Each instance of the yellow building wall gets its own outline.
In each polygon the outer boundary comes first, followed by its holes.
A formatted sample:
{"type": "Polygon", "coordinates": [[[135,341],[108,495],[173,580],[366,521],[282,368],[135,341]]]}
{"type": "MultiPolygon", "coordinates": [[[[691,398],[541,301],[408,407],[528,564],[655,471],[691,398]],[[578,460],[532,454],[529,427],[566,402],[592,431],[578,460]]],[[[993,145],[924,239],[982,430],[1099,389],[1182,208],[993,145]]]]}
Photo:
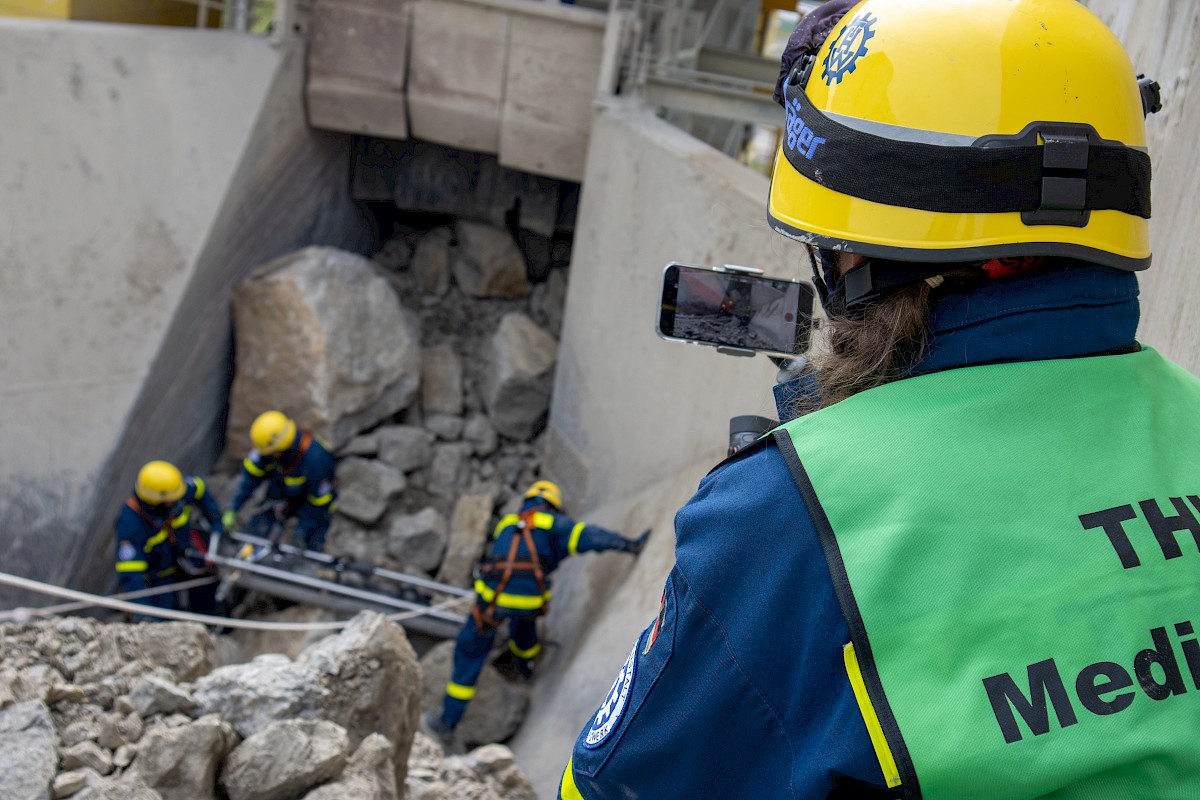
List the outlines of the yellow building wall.
{"type": "MultiPolygon", "coordinates": [[[[197,5],[179,0],[0,0],[0,15],[157,25],[196,26],[198,11],[197,5]]],[[[207,16],[208,27],[217,27],[220,23],[220,11],[210,10],[207,16]]]]}

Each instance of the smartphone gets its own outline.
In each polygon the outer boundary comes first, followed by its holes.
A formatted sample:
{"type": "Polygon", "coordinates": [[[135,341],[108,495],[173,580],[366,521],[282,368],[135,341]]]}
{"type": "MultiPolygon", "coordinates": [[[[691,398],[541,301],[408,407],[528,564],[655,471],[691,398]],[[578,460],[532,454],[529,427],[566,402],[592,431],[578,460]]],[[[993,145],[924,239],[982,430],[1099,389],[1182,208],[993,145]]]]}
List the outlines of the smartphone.
{"type": "Polygon", "coordinates": [[[657,331],[662,338],[717,347],[719,351],[740,355],[764,354],[792,358],[807,350],[811,333],[814,292],[812,286],[805,282],[764,276],[761,270],[739,266],[705,267],[672,262],[663,268],[657,331]]]}

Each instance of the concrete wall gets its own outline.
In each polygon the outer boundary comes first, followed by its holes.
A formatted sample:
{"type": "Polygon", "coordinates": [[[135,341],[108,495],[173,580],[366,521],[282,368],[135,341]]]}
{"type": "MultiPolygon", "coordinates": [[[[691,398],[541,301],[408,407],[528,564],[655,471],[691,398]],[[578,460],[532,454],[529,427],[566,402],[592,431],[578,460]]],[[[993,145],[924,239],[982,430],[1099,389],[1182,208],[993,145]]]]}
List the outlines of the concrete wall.
{"type": "Polygon", "coordinates": [[[765,357],[741,358],[722,355],[710,348],[663,341],[654,332],[662,267],[671,260],[700,264],[730,263],[762,267],[770,275],[803,278],[798,248],[767,229],[765,218],[767,179],[637,107],[614,103],[601,110],[594,126],[572,256],[571,275],[551,413],[548,463],[552,473],[587,507],[636,491],[700,459],[720,460],[727,445],[729,417],[742,414],[776,415],[770,391],[776,370],[765,357]]]}
{"type": "Polygon", "coordinates": [[[174,459],[186,470],[206,470],[220,446],[231,342],[227,304],[229,287],[253,265],[300,244],[316,241],[343,243],[343,234],[316,227],[320,216],[344,224],[355,215],[344,191],[348,149],[342,136],[308,132],[302,111],[303,60],[295,45],[276,50],[263,39],[227,32],[0,19],[0,187],[0,217],[6,229],[0,239],[0,391],[6,412],[0,419],[0,521],[6,540],[5,569],[30,577],[95,589],[111,585],[111,521],[140,464],[153,456],[174,459]]]}
{"type": "Polygon", "coordinates": [[[1200,319],[1194,311],[1200,302],[1200,281],[1197,277],[1197,260],[1200,255],[1200,232],[1195,223],[1200,216],[1200,154],[1195,145],[1200,123],[1200,4],[1189,0],[1086,0],[1085,4],[1111,27],[1125,45],[1137,70],[1161,82],[1165,109],[1147,120],[1150,152],[1153,164],[1153,216],[1151,222],[1153,265],[1140,275],[1143,314],[1138,338],[1194,372],[1200,375],[1200,319]]]}

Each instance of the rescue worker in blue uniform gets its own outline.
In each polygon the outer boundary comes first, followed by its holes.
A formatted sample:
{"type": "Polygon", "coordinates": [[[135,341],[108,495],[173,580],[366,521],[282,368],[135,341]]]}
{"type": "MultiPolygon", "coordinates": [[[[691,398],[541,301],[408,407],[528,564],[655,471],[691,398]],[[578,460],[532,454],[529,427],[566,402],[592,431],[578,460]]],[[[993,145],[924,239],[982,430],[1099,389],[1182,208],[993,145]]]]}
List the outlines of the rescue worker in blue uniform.
{"type": "Polygon", "coordinates": [[[542,648],[535,623],[547,611],[551,594],[550,575],[566,557],[579,553],[613,551],[640,554],[649,535],[649,530],[632,540],[604,528],[573,519],[562,512],[561,488],[549,481],[539,480],[531,484],[517,513],[503,516],[494,528],[489,547],[476,573],[476,602],[457,638],[452,676],[447,685],[441,715],[427,714],[423,721],[425,728],[448,746],[453,739],[454,731],[475,691],[477,680],[494,642],[497,625],[508,620],[511,637],[506,651],[495,660],[496,667],[509,679],[529,680],[542,648]]]}
{"type": "Polygon", "coordinates": [[[657,616],[640,634],[596,714],[585,722],[558,788],[561,800],[636,798],[1004,798],[1197,797],[1200,678],[1195,635],[1200,511],[1192,454],[1200,443],[1200,381],[1134,340],[1140,314],[1135,270],[1149,267],[1149,176],[1144,115],[1158,109],[1156,85],[1138,80],[1121,46],[1099,20],[1073,0],[840,0],[796,29],[778,94],[789,113],[767,205],[772,228],[805,245],[827,316],[828,353],[814,355],[818,392],[780,403],[785,425],[716,466],[676,517],[676,556],[657,616]],[[868,170],[839,170],[856,159],[868,170]]]}
{"type": "Polygon", "coordinates": [[[259,415],[251,426],[250,439],[254,447],[243,461],[241,478],[233,499],[223,514],[224,526],[233,529],[237,513],[259,486],[266,481],[265,507],[253,516],[244,528],[247,533],[267,537],[292,517],[297,520],[294,536],[298,546],[322,553],[337,501],[336,462],[327,445],[307,429],[301,427],[280,411],[272,410],[259,415]]]}
{"type": "MultiPolygon", "coordinates": [[[[198,572],[204,569],[203,556],[187,556],[188,548],[197,553],[207,552],[208,535],[196,525],[191,515],[193,509],[198,509],[209,525],[212,532],[221,533],[223,529],[219,506],[201,478],[193,476],[184,477],[175,466],[165,461],[151,461],[140,469],[134,485],[134,492],[121,508],[115,523],[116,563],[119,585],[122,592],[130,592],[182,582],[188,570],[198,572]]],[[[189,609],[197,613],[212,613],[213,605],[213,587],[199,587],[190,591],[187,598],[189,609]]],[[[164,609],[174,609],[182,605],[183,598],[176,598],[177,592],[167,592],[134,600],[142,604],[164,609]]]]}

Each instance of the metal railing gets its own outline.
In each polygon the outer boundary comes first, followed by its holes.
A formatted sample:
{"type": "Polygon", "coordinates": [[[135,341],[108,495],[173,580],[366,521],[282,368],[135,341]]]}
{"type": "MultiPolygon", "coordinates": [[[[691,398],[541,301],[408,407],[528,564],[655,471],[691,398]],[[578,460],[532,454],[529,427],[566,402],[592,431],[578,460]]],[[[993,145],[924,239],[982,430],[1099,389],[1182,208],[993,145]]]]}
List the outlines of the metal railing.
{"type": "Polygon", "coordinates": [[[222,27],[244,32],[268,34],[274,41],[279,41],[292,27],[298,16],[298,11],[309,11],[316,0],[180,0],[196,6],[196,27],[207,27],[212,11],[220,14],[222,27]]]}

